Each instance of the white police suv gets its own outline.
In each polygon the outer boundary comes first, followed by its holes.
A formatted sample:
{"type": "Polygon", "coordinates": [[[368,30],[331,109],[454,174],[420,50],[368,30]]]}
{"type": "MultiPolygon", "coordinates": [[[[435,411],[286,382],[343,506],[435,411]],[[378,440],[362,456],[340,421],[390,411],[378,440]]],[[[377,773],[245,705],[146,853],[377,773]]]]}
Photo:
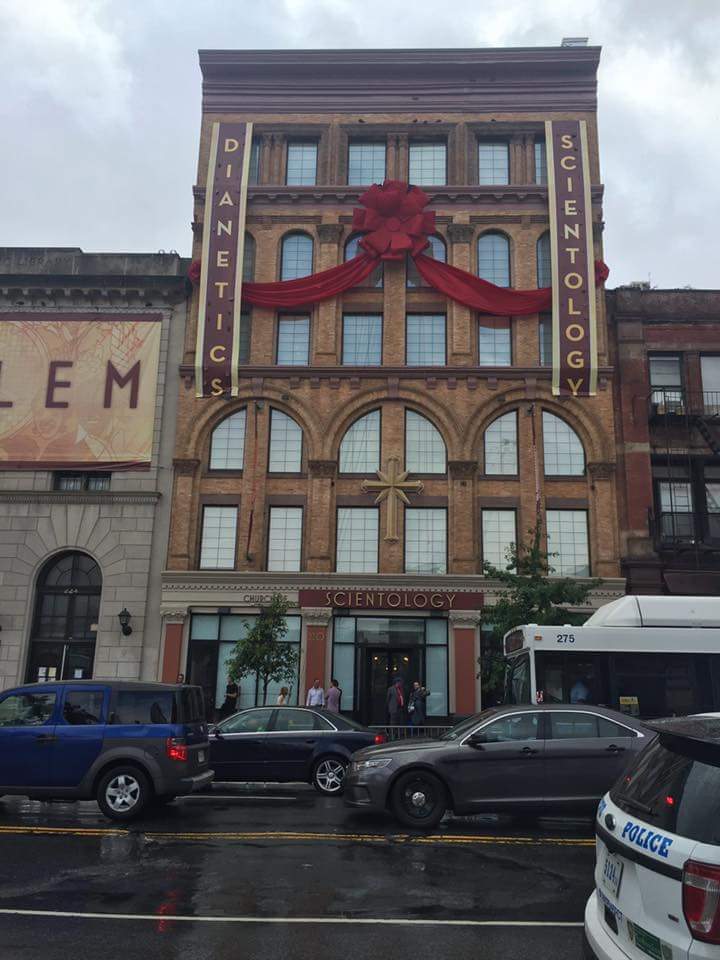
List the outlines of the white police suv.
{"type": "Polygon", "coordinates": [[[720,717],[687,717],[648,723],[658,735],[636,758],[599,805],[596,822],[596,887],[587,904],[585,915],[585,956],[599,960],[711,960],[720,960],[720,717]]]}

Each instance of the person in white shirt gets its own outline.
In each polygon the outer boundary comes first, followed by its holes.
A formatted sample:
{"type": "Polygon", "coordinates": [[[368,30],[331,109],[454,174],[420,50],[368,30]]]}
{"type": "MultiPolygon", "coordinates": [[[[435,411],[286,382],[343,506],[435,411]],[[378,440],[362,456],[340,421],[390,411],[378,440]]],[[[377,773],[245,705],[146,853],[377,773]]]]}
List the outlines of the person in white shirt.
{"type": "Polygon", "coordinates": [[[315,679],[313,685],[309,688],[306,699],[306,706],[311,707],[324,707],[325,703],[325,695],[319,679],[315,679]]]}

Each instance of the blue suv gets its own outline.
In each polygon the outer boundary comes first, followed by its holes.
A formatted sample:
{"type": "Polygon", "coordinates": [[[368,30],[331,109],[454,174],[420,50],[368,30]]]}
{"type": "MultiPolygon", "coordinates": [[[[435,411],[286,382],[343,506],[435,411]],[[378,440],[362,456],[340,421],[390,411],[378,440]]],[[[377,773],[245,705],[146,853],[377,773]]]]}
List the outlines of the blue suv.
{"type": "Polygon", "coordinates": [[[185,685],[98,680],[32,684],[0,692],[0,795],[24,795],[34,799],[97,800],[102,812],[112,820],[127,821],[137,816],[151,803],[165,803],[211,784],[214,772],[209,768],[209,747],[201,687],[185,685]]]}

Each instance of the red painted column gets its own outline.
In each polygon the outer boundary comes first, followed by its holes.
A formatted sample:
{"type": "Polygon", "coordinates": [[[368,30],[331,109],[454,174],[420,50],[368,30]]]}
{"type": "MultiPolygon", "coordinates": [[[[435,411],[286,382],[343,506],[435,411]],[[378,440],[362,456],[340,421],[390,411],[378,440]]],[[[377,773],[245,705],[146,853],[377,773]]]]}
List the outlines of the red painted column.
{"type": "Polygon", "coordinates": [[[454,675],[450,677],[450,685],[455,695],[454,713],[458,716],[464,716],[476,713],[481,708],[477,694],[477,682],[476,678],[480,668],[477,659],[477,632],[480,619],[479,614],[459,612],[450,614],[453,671],[454,675]]]}
{"type": "Polygon", "coordinates": [[[185,672],[181,661],[182,653],[184,620],[179,620],[170,621],[166,620],[164,624],[165,634],[161,678],[162,682],[175,683],[179,674],[185,672]]]}
{"type": "Polygon", "coordinates": [[[325,609],[303,608],[301,612],[305,628],[304,671],[301,662],[299,702],[304,703],[307,690],[313,683],[315,679],[319,679],[324,690],[328,687],[330,665],[326,660],[328,629],[331,612],[325,609]]]}

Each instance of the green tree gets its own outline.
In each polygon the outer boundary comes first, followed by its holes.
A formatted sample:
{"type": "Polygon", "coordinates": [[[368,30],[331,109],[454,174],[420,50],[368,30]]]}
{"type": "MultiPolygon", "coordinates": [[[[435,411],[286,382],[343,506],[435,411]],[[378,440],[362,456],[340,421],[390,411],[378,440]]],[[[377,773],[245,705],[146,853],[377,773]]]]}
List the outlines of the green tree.
{"type": "Polygon", "coordinates": [[[489,693],[497,690],[504,672],[502,637],[513,627],[528,623],[543,624],[581,624],[586,619],[585,615],[570,611],[567,607],[582,605],[600,581],[596,580],[581,582],[567,578],[550,576],[554,571],[549,559],[555,555],[547,553],[542,547],[542,525],[539,518],[535,527],[529,529],[526,540],[512,545],[506,552],[506,565],[501,569],[485,561],[483,568],[486,576],[500,582],[503,586],[497,601],[487,612],[493,626],[492,641],[495,651],[493,655],[481,657],[479,661],[483,693],[489,693]]]}
{"type": "Polygon", "coordinates": [[[229,679],[237,683],[241,679],[250,675],[257,675],[262,685],[263,697],[262,703],[266,703],[268,686],[272,683],[292,682],[296,675],[298,663],[298,654],[296,648],[285,640],[287,629],[286,615],[290,605],[282,595],[274,593],[268,605],[262,608],[259,616],[253,626],[237,642],[230,656],[226,661],[229,679]]]}

